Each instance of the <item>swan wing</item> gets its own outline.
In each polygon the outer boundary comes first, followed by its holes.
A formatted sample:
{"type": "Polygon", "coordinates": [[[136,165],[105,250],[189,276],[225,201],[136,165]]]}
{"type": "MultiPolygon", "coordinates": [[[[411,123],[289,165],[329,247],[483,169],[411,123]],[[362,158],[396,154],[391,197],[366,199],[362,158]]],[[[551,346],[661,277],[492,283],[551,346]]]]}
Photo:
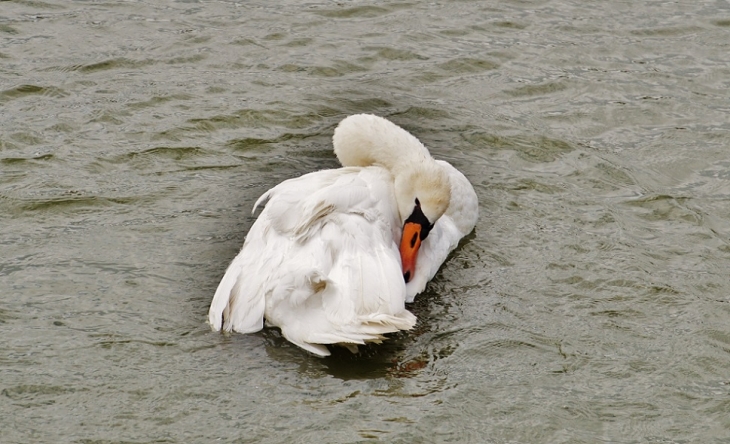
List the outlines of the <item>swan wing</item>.
{"type": "Polygon", "coordinates": [[[380,167],[353,167],[316,172],[285,181],[265,193],[257,203],[265,202],[265,207],[251,229],[241,251],[232,262],[222,280],[211,304],[209,320],[214,329],[243,332],[257,331],[263,327],[263,320],[280,327],[284,336],[297,345],[319,355],[330,354],[325,347],[318,344],[380,342],[383,334],[413,327],[416,318],[404,307],[406,291],[400,271],[399,255],[395,241],[399,223],[390,173],[380,167]]]}
{"type": "Polygon", "coordinates": [[[339,206],[346,207],[360,198],[357,187],[349,187],[340,182],[342,193],[332,193],[333,185],[345,175],[346,171],[340,170],[325,170],[285,181],[263,194],[254,205],[254,210],[263,203],[264,209],[249,231],[243,246],[228,268],[215,293],[209,312],[209,323],[215,330],[236,331],[242,333],[254,332],[263,328],[266,292],[271,292],[276,283],[280,268],[295,246],[289,239],[299,236],[318,221],[339,206]],[[322,190],[330,190],[329,196],[322,190]]]}

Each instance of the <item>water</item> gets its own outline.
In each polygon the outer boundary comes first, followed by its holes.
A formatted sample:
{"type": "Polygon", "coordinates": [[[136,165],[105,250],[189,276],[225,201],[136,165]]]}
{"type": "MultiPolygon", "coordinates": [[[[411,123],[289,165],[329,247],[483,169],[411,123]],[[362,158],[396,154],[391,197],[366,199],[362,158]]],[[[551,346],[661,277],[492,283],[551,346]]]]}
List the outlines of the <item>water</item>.
{"type": "Polygon", "coordinates": [[[681,2],[479,1],[411,2],[43,1],[0,1],[0,440],[4,443],[239,442],[243,443],[380,442],[568,443],[723,442],[730,440],[730,150],[730,39],[730,4],[722,1],[681,2]],[[216,285],[252,223],[251,205],[262,192],[286,178],[337,165],[329,144],[332,130],[341,117],[362,111],[384,115],[417,135],[437,157],[450,161],[471,179],[480,198],[481,220],[411,310],[420,318],[417,327],[355,357],[344,351],[324,360],[309,356],[269,330],[249,336],[211,333],[204,319],[216,285]]]}

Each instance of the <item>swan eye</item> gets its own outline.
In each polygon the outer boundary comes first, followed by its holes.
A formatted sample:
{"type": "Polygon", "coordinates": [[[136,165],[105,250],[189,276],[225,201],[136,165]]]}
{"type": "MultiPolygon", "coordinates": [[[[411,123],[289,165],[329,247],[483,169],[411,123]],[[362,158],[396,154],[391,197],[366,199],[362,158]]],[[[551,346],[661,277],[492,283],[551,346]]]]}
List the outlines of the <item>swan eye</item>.
{"type": "Polygon", "coordinates": [[[410,222],[415,223],[421,226],[420,234],[420,238],[422,241],[425,240],[429,233],[434,227],[434,223],[431,223],[428,219],[424,214],[420,206],[420,202],[416,198],[416,205],[413,211],[410,216],[406,219],[404,223],[410,222]]]}

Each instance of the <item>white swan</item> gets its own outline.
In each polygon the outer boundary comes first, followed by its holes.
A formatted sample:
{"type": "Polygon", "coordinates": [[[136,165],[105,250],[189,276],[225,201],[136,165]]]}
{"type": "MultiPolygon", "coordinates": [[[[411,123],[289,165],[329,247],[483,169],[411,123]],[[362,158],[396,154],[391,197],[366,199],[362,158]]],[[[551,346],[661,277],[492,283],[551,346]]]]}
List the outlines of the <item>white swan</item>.
{"type": "Polygon", "coordinates": [[[471,232],[476,223],[478,212],[477,196],[468,180],[447,162],[434,160],[424,146],[412,135],[384,118],[362,114],[347,117],[336,128],[333,139],[334,150],[343,168],[319,171],[285,181],[260,196],[254,207],[266,202],[265,207],[251,228],[240,252],[230,264],[212,300],[208,320],[213,329],[248,333],[262,330],[264,317],[268,324],[279,327],[287,340],[319,356],[331,354],[324,344],[340,344],[356,352],[357,344],[382,341],[385,334],[412,328],[417,320],[404,306],[421,292],[462,237],[471,232]]]}

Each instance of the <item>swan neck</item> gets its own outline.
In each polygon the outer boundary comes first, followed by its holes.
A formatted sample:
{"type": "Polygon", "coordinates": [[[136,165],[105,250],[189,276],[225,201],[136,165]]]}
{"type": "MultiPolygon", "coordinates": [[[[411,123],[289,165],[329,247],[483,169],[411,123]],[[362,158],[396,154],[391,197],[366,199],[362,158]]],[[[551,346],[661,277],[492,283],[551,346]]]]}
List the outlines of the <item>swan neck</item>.
{"type": "Polygon", "coordinates": [[[426,147],[415,137],[400,127],[385,119],[377,116],[361,114],[348,117],[341,122],[336,129],[333,138],[334,151],[343,166],[380,166],[389,170],[393,176],[406,173],[424,162],[433,161],[426,147]]]}

